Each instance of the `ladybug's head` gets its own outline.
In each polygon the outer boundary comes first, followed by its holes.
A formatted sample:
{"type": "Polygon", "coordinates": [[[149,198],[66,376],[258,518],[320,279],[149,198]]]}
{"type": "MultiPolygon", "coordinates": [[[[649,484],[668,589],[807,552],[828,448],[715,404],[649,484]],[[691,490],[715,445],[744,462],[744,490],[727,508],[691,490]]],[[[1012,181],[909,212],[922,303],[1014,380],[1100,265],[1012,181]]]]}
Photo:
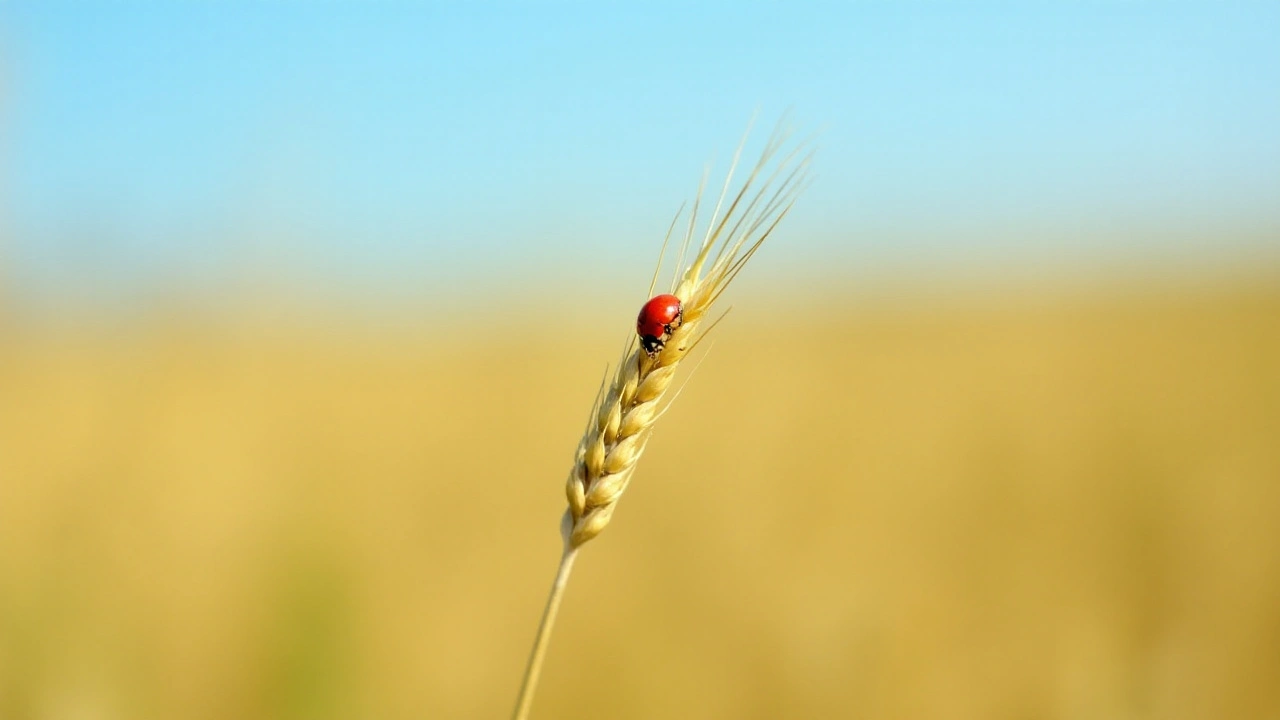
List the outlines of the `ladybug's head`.
{"type": "Polygon", "coordinates": [[[640,334],[640,341],[641,345],[647,354],[652,357],[662,350],[665,345],[665,340],[668,334],[664,333],[659,335],[645,334],[640,334]]]}

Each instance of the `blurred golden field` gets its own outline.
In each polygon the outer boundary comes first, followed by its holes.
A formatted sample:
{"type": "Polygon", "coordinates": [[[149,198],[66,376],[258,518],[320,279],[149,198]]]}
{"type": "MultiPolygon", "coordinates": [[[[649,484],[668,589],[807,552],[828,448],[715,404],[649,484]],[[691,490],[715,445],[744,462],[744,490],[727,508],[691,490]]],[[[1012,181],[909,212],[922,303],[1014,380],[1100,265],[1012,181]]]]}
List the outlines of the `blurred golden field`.
{"type": "MultiPolygon", "coordinates": [[[[533,711],[541,718],[1280,718],[1280,275],[1247,281],[1138,283],[1098,291],[806,298],[786,304],[740,294],[711,351],[657,432],[612,525],[579,558],[533,711]]],[[[568,311],[552,339],[522,311],[463,324],[406,326],[177,316],[58,330],[9,322],[0,335],[0,719],[502,718],[508,714],[558,555],[563,480],[597,383],[630,318],[613,327],[568,311]]]]}

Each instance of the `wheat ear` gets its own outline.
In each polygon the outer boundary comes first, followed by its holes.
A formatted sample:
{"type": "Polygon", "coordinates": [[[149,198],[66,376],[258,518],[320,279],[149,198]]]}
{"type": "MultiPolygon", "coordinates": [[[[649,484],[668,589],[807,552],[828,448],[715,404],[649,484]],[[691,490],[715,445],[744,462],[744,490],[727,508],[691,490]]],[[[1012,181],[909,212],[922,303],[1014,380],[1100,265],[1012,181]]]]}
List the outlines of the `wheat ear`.
{"type": "MultiPolygon", "coordinates": [[[[729,192],[747,136],[738,147],[715,206],[695,247],[694,241],[699,228],[698,212],[705,184],[705,176],[689,214],[677,263],[685,269],[672,280],[672,293],[683,302],[683,322],[653,357],[641,348],[633,331],[629,331],[619,363],[598,391],[566,485],[568,507],[561,523],[564,551],[531,654],[514,715],[515,720],[527,718],[547,644],[578,548],[598,535],[607,526],[645,448],[656,420],[667,410],[663,403],[678,367],[716,322],[708,322],[709,312],[723,292],[784,218],[805,186],[811,155],[805,143],[796,144],[784,155],[791,134],[780,125],[770,137],[753,169],[732,197],[729,192]],[[694,247],[695,255],[685,266],[686,254],[694,247]]],[[[663,244],[663,254],[682,213],[677,214],[663,244]]],[[[661,256],[648,295],[652,295],[661,267],[661,256]]]]}

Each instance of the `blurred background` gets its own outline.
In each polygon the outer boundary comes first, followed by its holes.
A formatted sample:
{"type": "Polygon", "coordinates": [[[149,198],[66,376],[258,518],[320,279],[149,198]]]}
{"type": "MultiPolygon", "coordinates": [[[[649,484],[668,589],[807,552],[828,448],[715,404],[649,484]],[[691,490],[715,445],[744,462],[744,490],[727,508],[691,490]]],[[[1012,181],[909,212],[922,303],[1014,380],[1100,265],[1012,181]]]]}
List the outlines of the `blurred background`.
{"type": "Polygon", "coordinates": [[[754,114],[753,154],[779,116],[819,136],[815,184],[728,295],[733,308],[699,370],[657,432],[612,525],[578,560],[533,713],[542,718],[1280,718],[1280,8],[1266,3],[895,4],[599,7],[585,4],[129,3],[29,3],[0,1],[0,719],[503,717],[509,712],[557,558],[563,482],[601,371],[634,321],[670,218],[708,168],[715,183],[754,114]]]}

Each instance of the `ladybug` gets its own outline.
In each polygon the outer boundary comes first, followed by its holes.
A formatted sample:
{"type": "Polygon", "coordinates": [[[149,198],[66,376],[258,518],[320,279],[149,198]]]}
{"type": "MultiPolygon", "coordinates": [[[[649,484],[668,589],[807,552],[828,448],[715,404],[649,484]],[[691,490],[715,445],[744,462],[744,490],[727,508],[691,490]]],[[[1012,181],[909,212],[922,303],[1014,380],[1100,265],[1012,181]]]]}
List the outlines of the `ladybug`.
{"type": "Polygon", "coordinates": [[[652,298],[642,306],[637,319],[637,331],[642,347],[651,358],[663,349],[666,341],[670,339],[671,333],[681,325],[683,308],[680,299],[670,294],[662,294],[652,298]]]}

